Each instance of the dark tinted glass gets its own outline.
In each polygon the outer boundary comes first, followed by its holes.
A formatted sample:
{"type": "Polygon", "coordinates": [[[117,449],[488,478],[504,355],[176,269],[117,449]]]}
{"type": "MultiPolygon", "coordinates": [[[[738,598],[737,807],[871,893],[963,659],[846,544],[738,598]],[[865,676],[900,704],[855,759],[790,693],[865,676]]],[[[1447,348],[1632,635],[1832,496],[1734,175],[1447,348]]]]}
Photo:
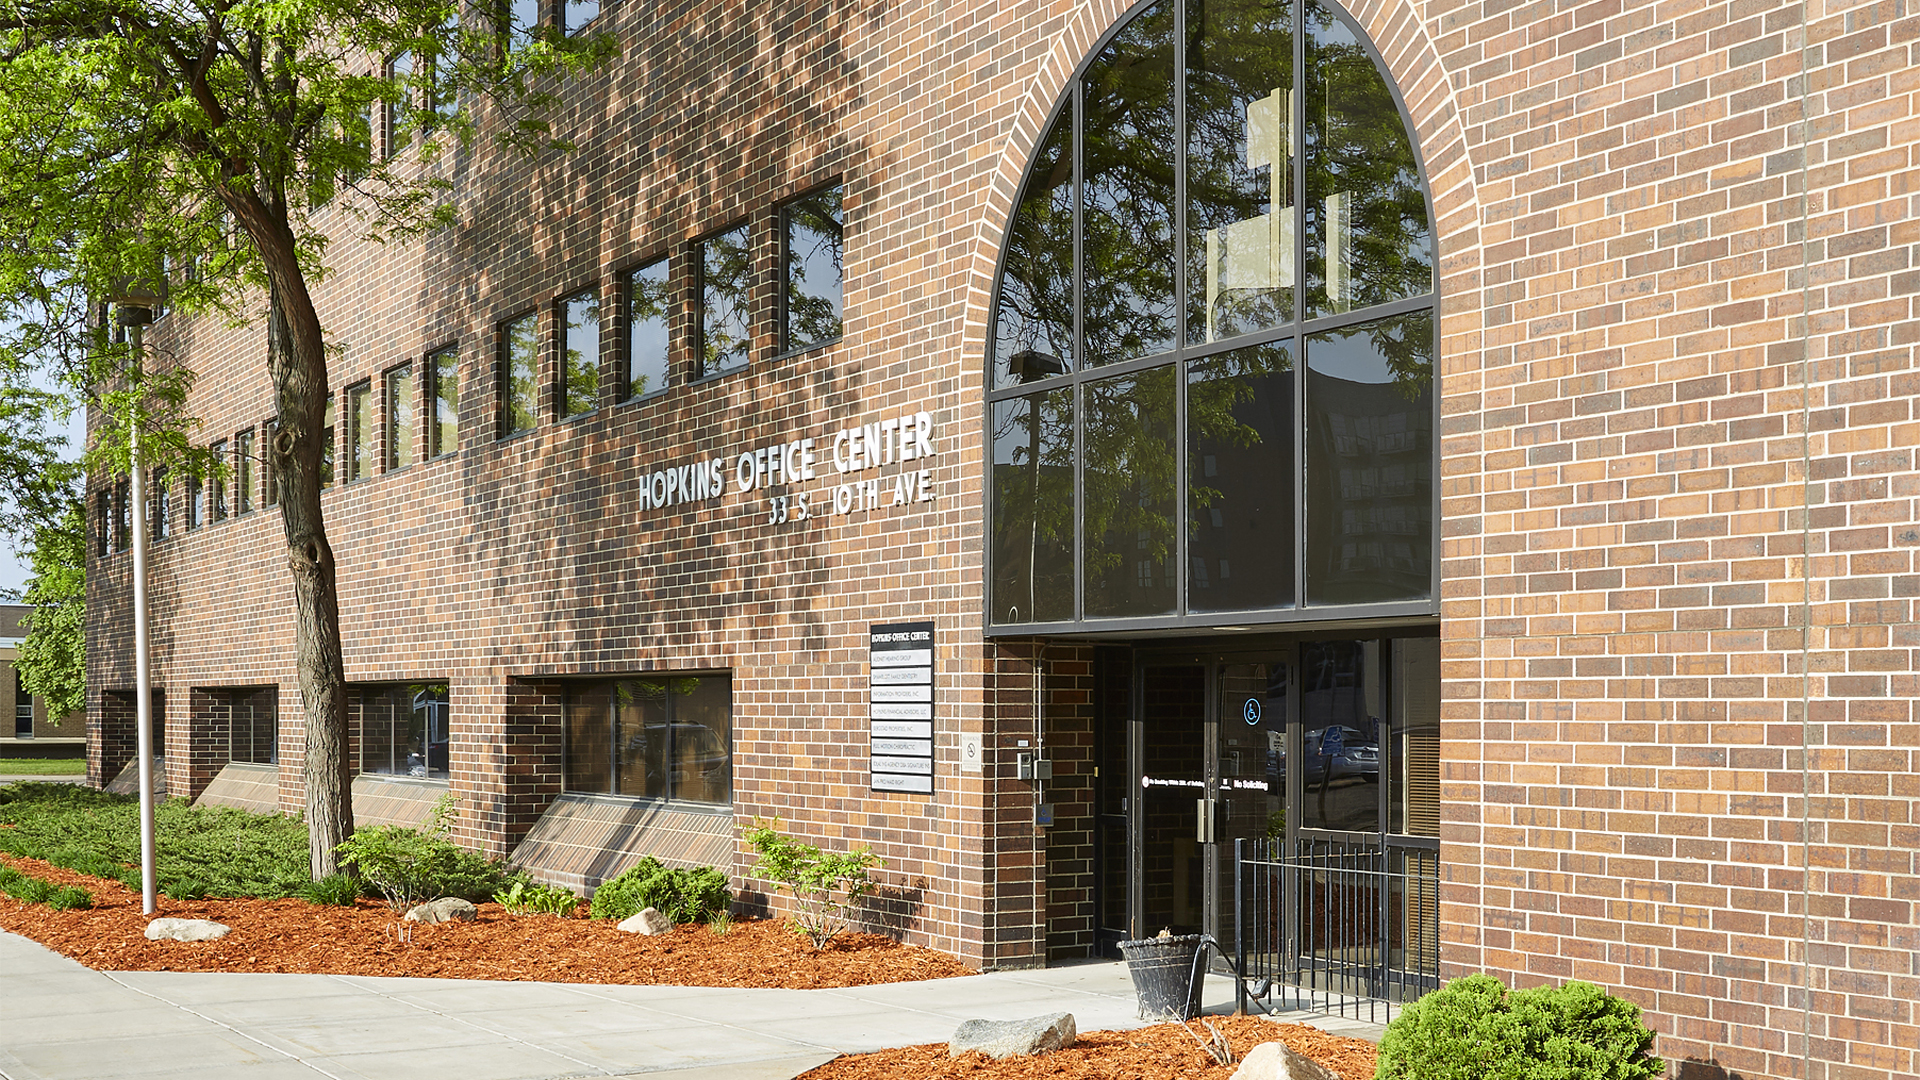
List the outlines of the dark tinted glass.
{"type": "Polygon", "coordinates": [[[1389,87],[1360,39],[1331,10],[1309,0],[1306,14],[1308,39],[1305,75],[1307,302],[1309,317],[1342,313],[1400,298],[1425,294],[1432,289],[1432,246],[1423,183],[1402,118],[1389,87]]]}
{"type": "Polygon", "coordinates": [[[234,451],[235,498],[237,513],[244,514],[251,512],[254,507],[254,434],[249,430],[235,434],[234,451]]]}
{"type": "Polygon", "coordinates": [[[1084,606],[1087,618],[1170,614],[1175,608],[1174,550],[1176,541],[1175,372],[1170,366],[1086,384],[1084,496],[1085,576],[1084,606]]]}
{"type": "Polygon", "coordinates": [[[1187,17],[1187,340],[1202,343],[1283,325],[1293,315],[1296,260],[1293,184],[1293,44],[1291,3],[1270,0],[1190,0],[1187,17]]]}
{"type": "Polygon", "coordinates": [[[536,410],[539,360],[538,349],[538,319],[529,315],[503,325],[502,331],[502,434],[508,435],[532,429],[537,423],[536,410]]]}
{"type": "MultiPolygon", "coordinates": [[[[347,481],[363,480],[372,475],[373,467],[373,407],[372,386],[370,381],[347,388],[347,396],[349,435],[348,433],[347,481]]],[[[217,496],[216,515],[224,515],[218,499],[224,495],[224,484],[221,496],[217,496]]]]}
{"type": "Polygon", "coordinates": [[[726,676],[697,676],[670,680],[672,711],[668,764],[672,797],[679,800],[724,805],[731,802],[731,706],[730,681],[726,676]]]}
{"type": "Polygon", "coordinates": [[[1306,597],[1309,604],[1359,603],[1427,598],[1431,592],[1433,446],[1431,384],[1433,335],[1430,311],[1393,317],[1307,338],[1306,483],[1306,597]]]}
{"type": "Polygon", "coordinates": [[[1296,474],[1293,359],[1285,343],[1221,353],[1188,366],[1188,606],[1193,612],[1292,607],[1295,602],[1295,526],[1296,474]]]}
{"type": "Polygon", "coordinates": [[[327,396],[322,419],[320,481],[322,488],[330,487],[333,482],[336,451],[335,438],[336,414],[336,397],[331,393],[327,396]]]}
{"type": "Polygon", "coordinates": [[[1082,252],[1086,271],[1083,324],[1087,364],[1103,364],[1135,358],[1172,348],[1176,332],[1174,215],[1177,138],[1174,120],[1174,20],[1172,3],[1162,3],[1133,18],[1093,64],[1084,79],[1082,252]]]}
{"type": "Polygon", "coordinates": [[[613,768],[613,683],[583,683],[568,686],[564,707],[566,730],[564,789],[579,792],[604,793],[610,790],[613,768]]]}
{"type": "Polygon", "coordinates": [[[1381,688],[1380,641],[1334,641],[1303,644],[1300,653],[1301,746],[1301,828],[1378,832],[1381,821],[1378,776],[1380,719],[1385,711],[1381,688]]]}
{"type": "Polygon", "coordinates": [[[612,685],[616,755],[616,792],[623,795],[669,798],[667,765],[669,760],[668,689],[665,682],[649,680],[620,681],[612,685]]]}
{"type": "Polygon", "coordinates": [[[843,230],[841,190],[838,186],[800,198],[783,208],[785,305],[785,348],[791,350],[835,340],[842,334],[843,230]]]}
{"type": "Polygon", "coordinates": [[[1390,831],[1417,836],[1439,836],[1440,814],[1439,767],[1440,733],[1440,644],[1438,638],[1399,639],[1391,642],[1394,678],[1391,690],[1393,714],[1389,823],[1390,831]]]}
{"type": "Polygon", "coordinates": [[[600,333],[599,302],[597,292],[586,291],[564,300],[561,310],[565,320],[564,341],[564,415],[575,415],[593,410],[597,405],[599,375],[600,333]]]}
{"type": "Polygon", "coordinates": [[[990,607],[992,621],[1003,623],[1068,620],[1074,617],[1073,558],[1073,398],[1071,389],[1061,389],[992,405],[993,580],[990,607]]]}
{"type": "MultiPolygon", "coordinates": [[[[209,481],[211,493],[211,520],[216,522],[224,520],[230,515],[227,487],[230,477],[216,473],[209,481]]],[[[130,527],[126,513],[126,496],[116,488],[117,510],[122,529],[129,539],[120,546],[125,547],[130,545],[130,527]]],[[[210,450],[215,462],[222,466],[227,464],[228,443],[224,440],[212,444],[210,450]]]]}
{"type": "Polygon", "coordinates": [[[231,691],[228,698],[230,727],[230,760],[244,763],[269,764],[277,761],[277,693],[272,687],[256,690],[231,691]]]}
{"type": "Polygon", "coordinates": [[[1063,110],[1040,144],[1012,220],[1000,280],[994,332],[994,386],[997,390],[1070,370],[1074,361],[1074,238],[1072,106],[1063,110]]]}
{"type": "Polygon", "coordinates": [[[752,258],[748,225],[743,225],[698,244],[700,283],[699,335],[701,344],[701,375],[714,375],[742,368],[749,362],[751,342],[750,289],[752,258]]]}
{"type": "Polygon", "coordinates": [[[665,390],[669,384],[669,261],[662,259],[631,272],[628,279],[628,351],[627,396],[637,397],[665,390]]]}

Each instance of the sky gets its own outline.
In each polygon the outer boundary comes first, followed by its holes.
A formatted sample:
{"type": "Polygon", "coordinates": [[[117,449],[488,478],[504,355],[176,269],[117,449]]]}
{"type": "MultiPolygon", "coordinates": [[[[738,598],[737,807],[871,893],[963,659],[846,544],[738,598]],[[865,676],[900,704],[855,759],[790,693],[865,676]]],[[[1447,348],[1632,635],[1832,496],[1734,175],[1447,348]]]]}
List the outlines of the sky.
{"type": "MultiPolygon", "coordinates": [[[[11,538],[0,538],[0,590],[18,591],[24,588],[31,569],[25,564],[25,553],[14,549],[15,541],[11,538]]],[[[69,416],[65,429],[65,435],[69,458],[77,458],[84,446],[85,432],[85,414],[83,409],[78,409],[69,416]]],[[[34,382],[44,388],[51,385],[36,377],[34,382]]]]}

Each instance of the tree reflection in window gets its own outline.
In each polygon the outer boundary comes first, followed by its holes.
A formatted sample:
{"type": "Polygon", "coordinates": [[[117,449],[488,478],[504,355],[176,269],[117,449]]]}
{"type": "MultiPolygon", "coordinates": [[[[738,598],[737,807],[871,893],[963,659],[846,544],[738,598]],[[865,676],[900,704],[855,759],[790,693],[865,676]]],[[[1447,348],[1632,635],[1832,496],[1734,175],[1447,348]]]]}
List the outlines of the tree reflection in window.
{"type": "Polygon", "coordinates": [[[1055,120],[1042,141],[1011,222],[1001,272],[993,340],[995,389],[1033,381],[1035,368],[1015,368],[1014,356],[1046,355],[1057,359],[1055,375],[1074,367],[1074,336],[1075,212],[1073,202],[1073,115],[1070,103],[1055,120]]]}
{"type": "Polygon", "coordinates": [[[750,292],[752,257],[748,226],[744,224],[701,242],[695,248],[698,257],[699,289],[698,331],[700,346],[700,376],[711,376],[743,368],[749,363],[751,347],[750,292]]]}

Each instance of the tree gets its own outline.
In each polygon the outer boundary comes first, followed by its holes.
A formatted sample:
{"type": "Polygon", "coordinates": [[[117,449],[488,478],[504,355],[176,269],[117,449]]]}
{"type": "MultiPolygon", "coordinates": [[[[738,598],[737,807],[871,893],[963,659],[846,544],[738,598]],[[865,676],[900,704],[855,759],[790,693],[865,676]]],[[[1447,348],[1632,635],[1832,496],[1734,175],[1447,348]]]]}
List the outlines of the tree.
{"type": "Polygon", "coordinates": [[[328,389],[326,336],[310,287],[325,274],[328,239],[349,228],[375,240],[405,239],[453,222],[456,213],[435,162],[443,147],[466,148],[478,132],[525,153],[564,143],[548,131],[554,81],[610,57],[612,41],[512,25],[508,3],[426,0],[17,0],[0,15],[0,312],[21,322],[1,347],[8,362],[59,365],[101,408],[108,427],[96,435],[93,466],[125,471],[130,424],[162,455],[183,452],[192,420],[178,409],[191,371],[180,357],[135,357],[100,305],[130,282],[165,283],[174,310],[255,322],[263,305],[278,426],[264,453],[277,478],[294,602],[295,656],[307,724],[305,778],[312,872],[319,878],[338,868],[334,848],[351,833],[344,679],[334,561],[320,507],[323,416],[328,389]],[[374,117],[392,116],[379,130],[424,137],[420,157],[376,146],[374,117]]]}
{"type": "Polygon", "coordinates": [[[16,665],[26,690],[45,699],[51,716],[62,716],[84,705],[85,516],[78,467],[63,459],[60,440],[48,433],[49,424],[66,407],[59,395],[8,378],[0,387],[0,533],[24,540],[33,572],[21,599],[34,608],[26,638],[18,651],[16,665]]]}

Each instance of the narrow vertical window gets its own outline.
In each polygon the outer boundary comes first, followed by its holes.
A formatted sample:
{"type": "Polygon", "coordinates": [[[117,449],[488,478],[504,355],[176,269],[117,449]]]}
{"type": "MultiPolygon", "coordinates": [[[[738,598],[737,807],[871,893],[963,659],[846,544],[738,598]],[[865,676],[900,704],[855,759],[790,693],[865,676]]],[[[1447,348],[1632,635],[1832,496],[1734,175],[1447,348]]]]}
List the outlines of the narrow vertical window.
{"type": "Polygon", "coordinates": [[[385,105],[384,120],[383,156],[391,157],[398,152],[406,135],[406,125],[409,111],[407,98],[412,91],[409,81],[413,73],[415,62],[411,52],[402,52],[391,59],[387,65],[387,78],[398,85],[399,97],[395,100],[388,100],[385,105]]]}
{"type": "Polygon", "coordinates": [[[97,555],[103,558],[112,552],[110,539],[111,525],[110,491],[103,489],[96,492],[96,541],[95,546],[97,555]]]}
{"type": "Polygon", "coordinates": [[[541,0],[504,0],[500,8],[500,15],[504,22],[503,29],[507,36],[509,49],[515,49],[531,42],[541,22],[541,0]]]}
{"type": "Polygon", "coordinates": [[[221,522],[229,516],[229,505],[226,487],[226,478],[220,475],[220,470],[225,466],[228,449],[228,442],[224,440],[213,443],[210,449],[214,471],[208,479],[209,493],[209,513],[211,522],[221,522]]]}
{"type": "Polygon", "coordinates": [[[170,491],[168,485],[170,478],[167,470],[163,468],[153,470],[151,483],[149,527],[151,537],[156,541],[165,539],[170,533],[171,509],[170,491]]]}
{"type": "Polygon", "coordinates": [[[453,453],[458,450],[458,348],[449,347],[430,354],[428,361],[433,413],[430,454],[435,457],[453,453]]]}
{"type": "Polygon", "coordinates": [[[669,386],[669,260],[663,258],[631,272],[627,277],[628,348],[625,396],[632,398],[660,392],[669,386]]]}
{"type": "Polygon", "coordinates": [[[539,361],[537,316],[530,314],[501,325],[500,395],[502,404],[500,425],[502,438],[532,429],[537,423],[536,407],[539,361]]]}
{"type": "Polygon", "coordinates": [[[335,451],[335,395],[328,393],[322,418],[321,441],[320,486],[324,489],[332,486],[334,479],[335,451]]]}
{"type": "Polygon", "coordinates": [[[600,336],[599,300],[596,290],[585,290],[561,301],[560,312],[565,321],[562,339],[562,415],[570,416],[592,411],[597,405],[599,377],[600,336]]]}
{"type": "Polygon", "coordinates": [[[702,241],[695,246],[699,297],[697,334],[700,377],[712,376],[744,368],[749,363],[751,343],[750,292],[752,261],[749,226],[744,224],[702,241]]]}
{"type": "Polygon", "coordinates": [[[207,521],[206,499],[207,495],[207,485],[203,477],[197,474],[190,474],[187,478],[187,494],[185,527],[190,530],[202,527],[207,521]]]}
{"type": "Polygon", "coordinates": [[[250,429],[237,433],[234,437],[234,455],[233,464],[235,479],[235,505],[237,514],[250,513],[254,507],[254,432],[250,429]]]}
{"type": "Polygon", "coordinates": [[[262,426],[262,470],[264,475],[263,492],[263,505],[271,507],[279,503],[279,485],[277,472],[273,464],[272,448],[278,432],[278,420],[268,420],[262,426]]]}
{"type": "Polygon", "coordinates": [[[597,0],[565,0],[562,6],[563,28],[568,35],[576,34],[600,13],[601,3],[597,0]]]}
{"type": "Polygon", "coordinates": [[[412,464],[414,459],[415,395],[412,364],[408,363],[390,370],[385,374],[386,418],[386,468],[390,470],[402,469],[412,464]]]}
{"type": "Polygon", "coordinates": [[[838,339],[842,335],[843,245],[842,188],[835,186],[794,200],[781,209],[781,234],[784,292],[783,351],[796,351],[838,339]]]}
{"type": "Polygon", "coordinates": [[[113,491],[114,533],[114,550],[125,551],[131,547],[131,522],[129,506],[130,488],[128,480],[120,480],[115,485],[113,491]]]}
{"type": "Polygon", "coordinates": [[[367,478],[372,473],[372,406],[373,408],[371,382],[363,382],[347,388],[347,414],[348,431],[345,481],[351,482],[367,478]]]}

